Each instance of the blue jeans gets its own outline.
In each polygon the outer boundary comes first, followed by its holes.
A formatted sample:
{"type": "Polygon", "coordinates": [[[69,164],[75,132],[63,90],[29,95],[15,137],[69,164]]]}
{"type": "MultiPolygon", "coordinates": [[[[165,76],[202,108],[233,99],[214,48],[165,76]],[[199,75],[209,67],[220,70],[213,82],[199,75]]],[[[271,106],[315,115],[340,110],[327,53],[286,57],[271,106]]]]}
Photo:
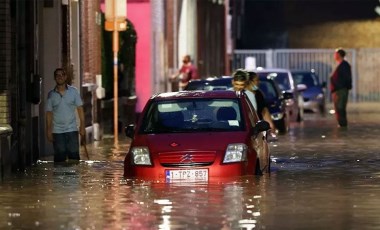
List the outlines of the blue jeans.
{"type": "Polygon", "coordinates": [[[62,162],[66,161],[67,158],[73,160],[80,160],[79,151],[79,140],[78,131],[73,131],[75,132],[59,133],[53,133],[53,137],[54,141],[53,140],[54,154],[54,162],[62,162]]]}

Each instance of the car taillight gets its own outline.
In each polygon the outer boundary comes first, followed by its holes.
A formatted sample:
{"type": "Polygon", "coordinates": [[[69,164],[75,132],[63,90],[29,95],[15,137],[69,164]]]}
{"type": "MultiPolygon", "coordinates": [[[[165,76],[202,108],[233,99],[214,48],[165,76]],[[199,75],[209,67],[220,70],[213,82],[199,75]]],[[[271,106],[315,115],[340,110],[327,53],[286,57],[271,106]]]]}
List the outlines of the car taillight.
{"type": "Polygon", "coordinates": [[[146,147],[133,147],[131,151],[132,155],[132,163],[136,165],[152,165],[150,158],[149,149],[146,147]]]}
{"type": "Polygon", "coordinates": [[[244,144],[240,144],[240,143],[238,144],[228,144],[223,162],[224,163],[228,163],[237,162],[246,161],[247,155],[247,146],[244,144]]]}

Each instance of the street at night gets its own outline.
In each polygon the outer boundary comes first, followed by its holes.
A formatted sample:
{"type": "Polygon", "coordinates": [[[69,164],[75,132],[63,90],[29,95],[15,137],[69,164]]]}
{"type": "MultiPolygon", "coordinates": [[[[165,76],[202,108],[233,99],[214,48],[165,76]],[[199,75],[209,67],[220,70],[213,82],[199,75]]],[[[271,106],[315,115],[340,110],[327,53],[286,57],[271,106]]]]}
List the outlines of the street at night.
{"type": "Polygon", "coordinates": [[[90,153],[90,160],[86,160],[82,149],[82,161],[78,164],[55,165],[50,159],[41,160],[35,165],[12,176],[0,184],[1,196],[0,229],[378,229],[380,225],[378,214],[380,210],[380,178],[379,169],[380,165],[378,136],[380,136],[379,103],[348,104],[349,127],[343,130],[337,127],[333,115],[306,114],[304,122],[292,124],[288,134],[278,136],[278,140],[270,143],[272,158],[272,171],[270,175],[258,176],[247,176],[217,181],[197,183],[164,183],[153,181],[145,181],[123,177],[123,161],[128,148],[129,140],[121,134],[119,145],[114,147],[112,135],[105,136],[103,140],[87,146],[90,153]]]}

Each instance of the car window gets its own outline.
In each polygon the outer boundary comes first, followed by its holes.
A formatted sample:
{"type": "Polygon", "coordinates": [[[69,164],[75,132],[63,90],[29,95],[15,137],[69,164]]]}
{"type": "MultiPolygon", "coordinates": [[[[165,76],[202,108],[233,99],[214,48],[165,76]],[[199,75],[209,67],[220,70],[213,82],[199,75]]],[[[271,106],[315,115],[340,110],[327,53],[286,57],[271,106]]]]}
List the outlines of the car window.
{"type": "Polygon", "coordinates": [[[294,87],[292,87],[292,82],[290,82],[290,79],[288,73],[278,73],[268,72],[264,72],[262,73],[258,73],[259,77],[260,76],[268,77],[273,79],[277,82],[278,86],[279,87],[281,91],[285,91],[290,90],[294,87]]]}
{"type": "Polygon", "coordinates": [[[269,99],[270,100],[278,97],[276,89],[274,87],[273,83],[269,81],[260,81],[259,88],[264,94],[265,98],[269,99]]]}
{"type": "Polygon", "coordinates": [[[207,88],[207,83],[204,81],[190,81],[185,88],[185,90],[204,90],[206,86],[207,88]]]}
{"type": "Polygon", "coordinates": [[[315,74],[309,73],[295,73],[291,75],[293,75],[293,78],[297,85],[298,84],[304,84],[308,87],[318,86],[318,80],[315,74]]]}
{"type": "Polygon", "coordinates": [[[241,106],[238,99],[209,99],[199,98],[201,99],[182,100],[160,101],[154,102],[150,104],[148,111],[144,116],[142,125],[140,129],[140,133],[164,133],[187,132],[220,131],[239,131],[244,129],[243,115],[241,117],[241,106]]]}
{"type": "Polygon", "coordinates": [[[220,78],[216,79],[199,81],[190,81],[186,87],[185,90],[190,90],[188,91],[195,90],[205,90],[209,91],[216,90],[229,90],[233,87],[232,86],[231,78],[220,78]]]}

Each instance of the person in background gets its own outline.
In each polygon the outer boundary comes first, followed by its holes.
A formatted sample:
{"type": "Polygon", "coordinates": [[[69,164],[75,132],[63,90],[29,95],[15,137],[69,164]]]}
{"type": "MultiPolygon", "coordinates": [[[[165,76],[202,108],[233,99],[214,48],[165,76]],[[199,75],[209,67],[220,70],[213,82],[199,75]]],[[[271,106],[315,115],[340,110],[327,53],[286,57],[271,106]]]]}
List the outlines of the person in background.
{"type": "Polygon", "coordinates": [[[347,108],[348,96],[349,92],[352,88],[352,78],[351,67],[349,63],[345,59],[346,52],[341,48],[336,49],[334,54],[334,58],[337,64],[337,66],[330,78],[330,89],[334,106],[336,119],[337,119],[339,127],[347,127],[348,124],[347,119],[346,106],[347,108]]]}
{"type": "Polygon", "coordinates": [[[260,81],[259,77],[256,73],[252,71],[248,71],[249,77],[249,82],[247,87],[245,89],[254,93],[257,104],[257,112],[260,119],[260,120],[264,120],[268,122],[270,125],[272,131],[276,130],[275,126],[271,117],[271,115],[265,101],[264,93],[259,89],[259,85],[260,81]]]}
{"type": "Polygon", "coordinates": [[[171,81],[175,81],[178,80],[179,82],[179,90],[183,90],[187,85],[190,80],[194,79],[198,79],[197,69],[192,63],[191,56],[189,55],[185,55],[182,60],[183,64],[182,65],[178,72],[173,76],[172,75],[171,81]]]}
{"type": "Polygon", "coordinates": [[[249,99],[256,112],[257,112],[257,102],[255,96],[251,91],[245,89],[248,87],[249,79],[249,77],[248,72],[242,69],[237,69],[232,75],[232,89],[236,91],[243,91],[243,89],[245,93],[249,99]]]}
{"type": "Polygon", "coordinates": [[[82,139],[85,138],[85,124],[84,119],[83,102],[77,89],[74,87],[67,84],[67,76],[65,72],[62,68],[57,68],[54,72],[54,76],[56,83],[55,88],[48,92],[46,107],[46,133],[48,141],[53,143],[54,151],[54,162],[63,162],[67,160],[80,160],[79,149],[80,149],[78,137],[78,129],[75,110],[77,112],[80,120],[79,133],[82,139]]]}

